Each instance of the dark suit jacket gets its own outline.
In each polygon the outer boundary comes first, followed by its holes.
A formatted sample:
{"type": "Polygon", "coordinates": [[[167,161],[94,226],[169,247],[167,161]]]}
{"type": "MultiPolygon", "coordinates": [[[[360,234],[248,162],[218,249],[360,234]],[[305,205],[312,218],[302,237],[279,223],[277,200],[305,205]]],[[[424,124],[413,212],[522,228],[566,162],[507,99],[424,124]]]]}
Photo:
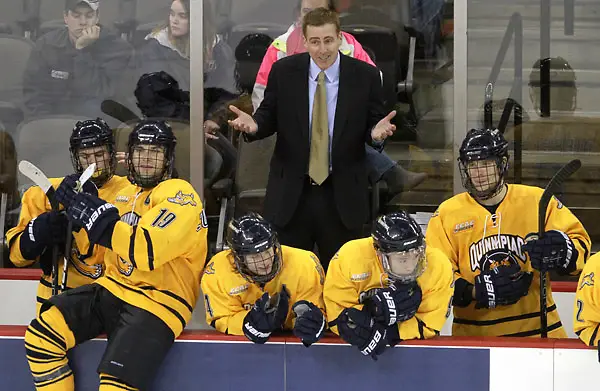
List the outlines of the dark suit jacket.
{"type": "MultiPolygon", "coordinates": [[[[258,132],[246,140],[261,139],[277,133],[277,139],[271,162],[264,209],[264,217],[278,226],[285,226],[291,219],[296,209],[306,181],[309,163],[310,143],[308,81],[310,58],[308,52],[283,58],[274,64],[270,73],[263,101],[253,116],[258,125],[258,132]]],[[[380,75],[376,68],[364,62],[340,54],[340,65],[338,99],[336,108],[331,157],[332,167],[331,177],[335,201],[341,220],[348,229],[359,229],[368,219],[368,182],[365,161],[365,142],[371,143],[371,129],[385,116],[380,75]]]]}

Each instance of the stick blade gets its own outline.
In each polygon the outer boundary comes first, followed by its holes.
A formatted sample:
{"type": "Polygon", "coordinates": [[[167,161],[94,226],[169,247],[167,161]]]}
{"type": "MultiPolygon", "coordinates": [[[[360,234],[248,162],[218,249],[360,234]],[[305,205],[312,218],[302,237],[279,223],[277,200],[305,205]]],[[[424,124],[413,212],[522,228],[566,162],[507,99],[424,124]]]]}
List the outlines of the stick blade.
{"type": "Polygon", "coordinates": [[[18,167],[20,172],[32,181],[42,189],[45,194],[52,186],[49,180],[45,174],[37,167],[32,163],[26,160],[21,160],[18,167]]]}
{"type": "MultiPolygon", "coordinates": [[[[96,169],[96,163],[93,163],[87,167],[84,171],[79,178],[80,187],[84,185],[93,175],[96,169]]],[[[81,191],[81,189],[78,190],[81,191]]]]}

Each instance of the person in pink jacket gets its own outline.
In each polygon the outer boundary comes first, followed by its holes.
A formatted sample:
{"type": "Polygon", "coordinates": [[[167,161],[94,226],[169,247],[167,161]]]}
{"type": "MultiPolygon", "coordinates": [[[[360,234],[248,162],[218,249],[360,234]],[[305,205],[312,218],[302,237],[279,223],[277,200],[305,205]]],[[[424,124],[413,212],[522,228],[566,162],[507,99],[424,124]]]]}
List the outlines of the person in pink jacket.
{"type": "MultiPolygon", "coordinates": [[[[256,111],[263,99],[269,74],[274,63],[278,60],[290,55],[306,52],[301,26],[303,17],[313,9],[321,7],[335,10],[334,0],[299,0],[296,10],[297,18],[296,22],[290,26],[287,32],[276,38],[271,44],[267,50],[258,72],[252,95],[253,110],[256,111]]],[[[427,176],[425,173],[416,173],[405,170],[393,160],[383,151],[379,152],[369,145],[365,144],[367,155],[367,162],[369,169],[369,179],[372,185],[381,180],[386,182],[391,196],[413,188],[425,180],[427,176]]],[[[342,43],[339,49],[341,53],[368,63],[375,66],[369,55],[355,37],[346,32],[342,32],[342,43]]]]}

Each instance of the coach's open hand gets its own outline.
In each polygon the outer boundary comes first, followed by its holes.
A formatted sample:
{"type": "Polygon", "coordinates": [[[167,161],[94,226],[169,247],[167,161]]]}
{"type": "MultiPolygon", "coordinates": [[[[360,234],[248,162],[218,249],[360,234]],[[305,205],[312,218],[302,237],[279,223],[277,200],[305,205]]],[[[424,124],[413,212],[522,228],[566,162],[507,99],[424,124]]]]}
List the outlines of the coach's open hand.
{"type": "Polygon", "coordinates": [[[390,122],[396,115],[396,110],[392,110],[388,115],[378,122],[376,126],[372,129],[371,134],[372,139],[377,142],[384,141],[387,137],[392,136],[397,127],[390,122]]]}
{"type": "Polygon", "coordinates": [[[235,120],[229,120],[228,122],[230,126],[239,131],[245,133],[252,134],[256,133],[258,129],[258,125],[250,115],[242,111],[236,107],[230,104],[229,109],[238,116],[235,120]]]}

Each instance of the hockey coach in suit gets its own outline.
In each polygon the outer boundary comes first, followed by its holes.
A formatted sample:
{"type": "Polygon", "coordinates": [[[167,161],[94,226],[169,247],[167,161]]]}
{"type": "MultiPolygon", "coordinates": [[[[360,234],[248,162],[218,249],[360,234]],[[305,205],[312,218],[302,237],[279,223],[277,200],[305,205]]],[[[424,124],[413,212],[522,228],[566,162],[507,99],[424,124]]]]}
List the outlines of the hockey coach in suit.
{"type": "Polygon", "coordinates": [[[381,148],[385,139],[395,131],[395,126],[389,121],[397,114],[394,110],[386,116],[384,111],[382,87],[379,71],[373,66],[341,54],[338,49],[341,43],[341,32],[338,14],[324,8],[317,8],[306,15],[303,21],[303,32],[307,53],[290,56],[277,61],[273,66],[262,103],[252,117],[233,106],[229,107],[237,116],[229,125],[243,133],[247,141],[262,139],[277,133],[277,139],[271,162],[263,215],[274,224],[282,244],[312,251],[316,243],[321,262],[325,268],[338,249],[346,242],[361,236],[362,226],[369,217],[368,183],[364,142],[381,148]]]}

